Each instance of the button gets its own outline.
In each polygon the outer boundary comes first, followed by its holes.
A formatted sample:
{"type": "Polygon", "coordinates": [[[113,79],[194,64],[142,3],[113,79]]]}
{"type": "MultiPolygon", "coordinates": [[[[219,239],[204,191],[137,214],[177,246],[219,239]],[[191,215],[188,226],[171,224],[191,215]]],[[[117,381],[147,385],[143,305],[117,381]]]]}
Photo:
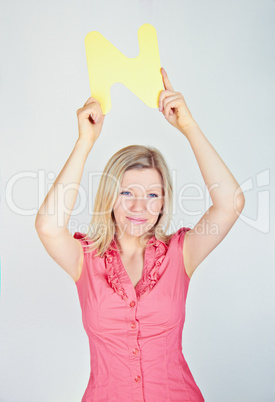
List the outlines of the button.
{"type": "Polygon", "coordinates": [[[133,354],[137,355],[139,352],[140,351],[136,348],[132,350],[133,354]]]}
{"type": "Polygon", "coordinates": [[[136,381],[134,382],[139,382],[141,378],[140,376],[136,376],[134,380],[136,381]]]}
{"type": "Polygon", "coordinates": [[[134,307],[136,303],[134,302],[136,301],[131,301],[130,306],[133,307],[134,307]]]}
{"type": "Polygon", "coordinates": [[[131,325],[130,325],[132,329],[135,329],[136,327],[136,323],[134,322],[132,322],[131,325]]]}

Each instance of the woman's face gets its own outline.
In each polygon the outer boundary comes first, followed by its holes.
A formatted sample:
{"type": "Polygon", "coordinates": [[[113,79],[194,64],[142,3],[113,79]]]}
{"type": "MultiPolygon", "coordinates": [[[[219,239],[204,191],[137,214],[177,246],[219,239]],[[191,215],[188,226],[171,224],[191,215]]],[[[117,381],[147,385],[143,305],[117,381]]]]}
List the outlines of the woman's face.
{"type": "Polygon", "coordinates": [[[119,239],[123,235],[137,237],[142,235],[153,227],[157,221],[163,206],[163,195],[162,180],[161,176],[157,170],[152,168],[146,169],[134,169],[126,171],[123,177],[121,184],[118,198],[114,206],[113,210],[116,223],[116,231],[119,239]]]}

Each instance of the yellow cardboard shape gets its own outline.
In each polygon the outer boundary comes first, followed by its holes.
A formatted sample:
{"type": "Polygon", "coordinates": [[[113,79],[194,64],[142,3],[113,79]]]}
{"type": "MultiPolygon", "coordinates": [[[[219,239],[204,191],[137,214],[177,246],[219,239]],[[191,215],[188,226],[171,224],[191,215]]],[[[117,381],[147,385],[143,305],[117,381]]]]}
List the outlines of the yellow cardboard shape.
{"type": "Polygon", "coordinates": [[[85,38],[85,44],[90,86],[91,92],[91,96],[95,98],[100,102],[103,114],[108,113],[111,109],[111,103],[110,88],[114,83],[119,82],[123,84],[145,103],[148,106],[152,108],[158,108],[158,100],[160,92],[164,89],[163,84],[159,54],[156,30],[152,25],[145,23],[138,30],[138,39],[140,52],[138,56],[134,58],[129,58],[119,51],[116,47],[97,31],[93,31],[87,34],[85,38]]]}

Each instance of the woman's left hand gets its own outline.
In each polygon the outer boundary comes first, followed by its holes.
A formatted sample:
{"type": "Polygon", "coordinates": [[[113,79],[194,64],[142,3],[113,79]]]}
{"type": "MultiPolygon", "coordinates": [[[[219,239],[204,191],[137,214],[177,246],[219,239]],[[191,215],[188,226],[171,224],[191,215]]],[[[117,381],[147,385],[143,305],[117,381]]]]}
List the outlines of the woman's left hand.
{"type": "Polygon", "coordinates": [[[159,109],[164,115],[168,122],[185,134],[185,133],[189,127],[197,124],[193,118],[186,104],[185,100],[183,96],[180,92],[175,92],[168,78],[167,74],[163,68],[161,68],[162,77],[165,90],[161,91],[159,97],[159,109]]]}

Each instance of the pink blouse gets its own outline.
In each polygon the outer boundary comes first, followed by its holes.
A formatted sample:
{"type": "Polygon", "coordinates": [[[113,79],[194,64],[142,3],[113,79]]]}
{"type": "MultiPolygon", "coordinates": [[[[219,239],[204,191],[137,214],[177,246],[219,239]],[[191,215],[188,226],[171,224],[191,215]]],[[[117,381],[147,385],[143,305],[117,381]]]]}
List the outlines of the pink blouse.
{"type": "MultiPolygon", "coordinates": [[[[180,228],[172,237],[168,245],[153,236],[146,244],[153,244],[145,248],[144,265],[141,281],[134,287],[124,267],[114,240],[111,245],[116,250],[108,250],[103,257],[93,257],[96,251],[85,253],[88,247],[84,247],[84,259],[81,275],[76,284],[82,312],[83,325],[89,339],[90,353],[90,378],[81,402],[97,402],[101,401],[118,402],[156,402],[180,401],[185,402],[200,402],[204,400],[182,353],[182,334],[185,317],[185,305],[190,278],[186,273],[182,255],[184,235],[190,228],[180,228]]],[[[74,238],[79,240],[82,245],[91,243],[83,240],[84,234],[76,231],[74,238]]]]}

